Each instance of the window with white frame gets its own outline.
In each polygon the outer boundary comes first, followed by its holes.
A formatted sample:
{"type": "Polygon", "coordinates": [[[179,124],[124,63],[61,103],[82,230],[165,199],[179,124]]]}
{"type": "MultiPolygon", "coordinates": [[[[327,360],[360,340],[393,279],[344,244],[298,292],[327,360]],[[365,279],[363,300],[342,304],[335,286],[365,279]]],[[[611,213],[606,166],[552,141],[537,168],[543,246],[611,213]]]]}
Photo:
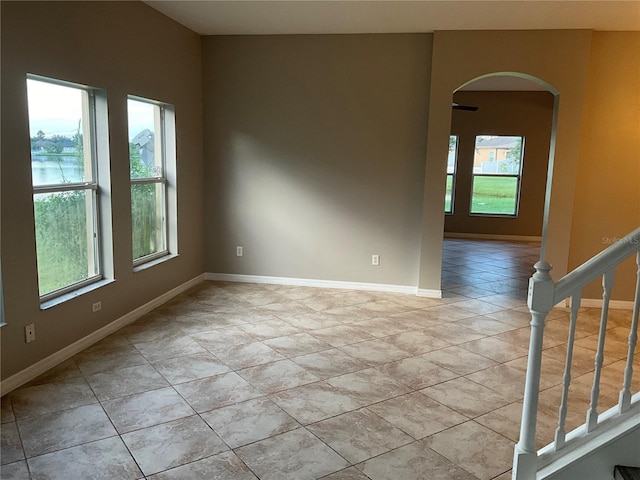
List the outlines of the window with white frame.
{"type": "Polygon", "coordinates": [[[449,142],[446,183],[445,202],[445,214],[452,214],[454,207],[455,182],[457,163],[458,141],[458,135],[450,135],[449,142]]]}
{"type": "Polygon", "coordinates": [[[476,137],[475,148],[470,213],[478,215],[507,216],[518,216],[518,210],[524,151],[524,138],[520,136],[503,136],[481,135],[476,137]]]}
{"type": "Polygon", "coordinates": [[[175,170],[175,124],[173,106],[138,97],[129,96],[128,103],[129,154],[130,166],[132,222],[133,262],[136,266],[167,255],[175,249],[175,218],[171,219],[171,213],[175,214],[175,178],[173,174],[175,170]]]}
{"type": "Polygon", "coordinates": [[[96,97],[104,101],[104,114],[106,118],[106,103],[104,92],[85,86],[37,76],[29,75],[27,81],[29,126],[31,141],[31,163],[39,293],[42,302],[102,279],[102,263],[99,195],[101,186],[98,176],[98,151],[98,137],[106,144],[106,123],[99,123],[105,127],[98,132],[96,126],[96,97]]]}

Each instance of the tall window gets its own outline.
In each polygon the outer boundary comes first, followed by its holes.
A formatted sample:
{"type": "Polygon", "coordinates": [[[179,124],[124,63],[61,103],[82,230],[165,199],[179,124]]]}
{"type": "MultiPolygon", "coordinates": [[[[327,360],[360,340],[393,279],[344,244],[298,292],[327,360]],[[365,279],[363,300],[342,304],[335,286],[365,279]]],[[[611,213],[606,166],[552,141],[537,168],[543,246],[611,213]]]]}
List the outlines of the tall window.
{"type": "Polygon", "coordinates": [[[173,145],[174,131],[174,119],[172,106],[137,97],[128,97],[129,153],[130,163],[132,222],[133,260],[135,266],[169,254],[170,239],[169,222],[168,189],[172,186],[168,174],[168,166],[173,166],[175,159],[175,149],[173,145]]]}
{"type": "Polygon", "coordinates": [[[29,123],[31,141],[31,160],[39,293],[43,301],[98,280],[102,277],[101,266],[98,196],[99,190],[96,138],[96,90],[82,86],[29,75],[27,82],[29,123]]]}
{"type": "Polygon", "coordinates": [[[445,213],[453,214],[455,185],[455,179],[457,160],[457,149],[458,135],[451,135],[449,141],[446,185],[445,202],[445,213]]]}
{"type": "Polygon", "coordinates": [[[519,136],[476,136],[475,151],[473,167],[473,177],[471,201],[471,213],[475,214],[517,216],[522,169],[524,146],[524,138],[519,136]]]}

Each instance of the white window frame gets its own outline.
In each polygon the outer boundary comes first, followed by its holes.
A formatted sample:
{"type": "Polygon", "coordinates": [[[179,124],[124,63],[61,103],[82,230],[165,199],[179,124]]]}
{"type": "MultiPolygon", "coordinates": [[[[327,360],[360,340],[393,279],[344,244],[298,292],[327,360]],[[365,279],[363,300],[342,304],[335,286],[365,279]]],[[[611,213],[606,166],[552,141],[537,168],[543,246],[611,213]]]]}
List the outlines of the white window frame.
{"type": "Polygon", "coordinates": [[[175,110],[173,105],[139,96],[129,94],[126,99],[152,105],[158,109],[153,112],[157,115],[154,127],[155,154],[159,154],[162,174],[157,177],[130,178],[130,194],[134,185],[162,185],[163,190],[161,207],[162,211],[162,231],[164,248],[160,250],[133,260],[134,270],[141,269],[173,256],[177,254],[177,247],[176,164],[175,129],[175,110]]]}
{"type": "MultiPolygon", "coordinates": [[[[451,177],[451,191],[450,210],[446,210],[446,195],[445,198],[445,209],[444,211],[445,215],[453,215],[455,207],[455,196],[457,169],[458,156],[459,142],[459,135],[455,135],[451,134],[449,139],[455,138],[454,162],[453,167],[453,173],[446,172],[446,177],[447,181],[450,175],[451,177]]],[[[446,186],[445,188],[445,196],[446,194],[446,186]]]]}
{"type": "MultiPolygon", "coordinates": [[[[46,303],[87,286],[97,283],[105,278],[105,270],[110,271],[109,267],[105,268],[107,261],[103,243],[106,219],[109,215],[105,201],[100,196],[104,183],[108,181],[108,163],[100,159],[109,157],[108,146],[106,95],[103,90],[76,83],[33,74],[27,74],[27,79],[60,86],[78,89],[86,92],[86,102],[83,102],[83,123],[83,132],[85,155],[90,157],[91,180],[86,182],[63,183],[32,186],[35,206],[35,195],[41,194],[80,191],[91,192],[91,209],[93,213],[90,224],[87,220],[87,257],[89,268],[95,272],[84,280],[78,281],[39,296],[41,304],[46,303]]],[[[110,241],[104,242],[110,245],[110,241]]]]}
{"type": "MultiPolygon", "coordinates": [[[[520,198],[524,162],[525,144],[525,135],[504,135],[500,134],[494,136],[507,137],[517,137],[522,138],[520,156],[519,169],[517,174],[502,174],[476,173],[472,171],[470,196],[469,201],[469,216],[493,217],[512,218],[517,218],[519,214],[520,198]],[[476,177],[516,178],[515,204],[514,213],[493,213],[473,212],[474,186],[474,182],[476,177]]],[[[494,153],[494,161],[491,160],[491,154],[489,161],[492,163],[498,161],[494,153]]],[[[478,135],[474,141],[477,142],[478,135]]],[[[472,170],[473,168],[473,161],[472,163],[472,170]]]]}

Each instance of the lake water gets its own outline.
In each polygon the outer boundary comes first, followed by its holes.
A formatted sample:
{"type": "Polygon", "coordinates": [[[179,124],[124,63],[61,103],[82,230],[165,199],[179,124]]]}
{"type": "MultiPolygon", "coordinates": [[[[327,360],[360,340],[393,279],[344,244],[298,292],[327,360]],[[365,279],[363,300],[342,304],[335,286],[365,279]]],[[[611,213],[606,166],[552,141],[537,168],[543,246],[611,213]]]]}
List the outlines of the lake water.
{"type": "Polygon", "coordinates": [[[76,156],[59,156],[37,155],[32,155],[32,169],[33,185],[37,186],[64,183],[75,183],[84,182],[84,167],[80,162],[82,161],[76,156]]]}

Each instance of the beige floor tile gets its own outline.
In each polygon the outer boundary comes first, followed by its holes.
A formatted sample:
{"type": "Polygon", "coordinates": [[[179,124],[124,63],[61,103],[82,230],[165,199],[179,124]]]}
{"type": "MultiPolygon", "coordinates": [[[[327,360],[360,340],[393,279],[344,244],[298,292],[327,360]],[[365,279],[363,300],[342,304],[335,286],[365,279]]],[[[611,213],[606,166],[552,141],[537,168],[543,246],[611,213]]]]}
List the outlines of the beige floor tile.
{"type": "Polygon", "coordinates": [[[486,302],[482,300],[483,296],[478,299],[472,299],[456,302],[455,307],[466,310],[476,315],[484,315],[490,313],[499,311],[505,309],[501,306],[497,305],[493,303],[486,302]]]}
{"type": "Polygon", "coordinates": [[[250,323],[239,325],[239,328],[256,339],[259,340],[263,340],[301,333],[301,329],[281,319],[277,319],[258,323],[250,323]]]}
{"type": "Polygon", "coordinates": [[[378,338],[386,337],[392,335],[411,330],[411,326],[409,326],[405,323],[392,318],[377,318],[354,322],[351,325],[362,330],[367,332],[371,336],[378,338]]]}
{"type": "Polygon", "coordinates": [[[203,413],[201,416],[231,448],[235,448],[298,428],[300,424],[270,400],[266,398],[255,399],[203,413]]]}
{"type": "Polygon", "coordinates": [[[81,378],[83,375],[73,359],[68,359],[47,371],[26,384],[25,387],[50,383],[54,383],[76,378],[81,378]]]}
{"type": "Polygon", "coordinates": [[[367,407],[372,411],[406,433],[410,434],[414,439],[420,439],[466,421],[466,417],[460,414],[419,392],[415,392],[387,400],[367,407]]]}
{"type": "Polygon", "coordinates": [[[344,352],[370,366],[374,366],[392,362],[409,357],[411,354],[392,345],[380,339],[375,340],[371,340],[355,344],[347,345],[339,348],[344,352]]]}
{"type": "Polygon", "coordinates": [[[268,394],[314,382],[320,380],[317,376],[289,360],[282,360],[237,371],[238,374],[264,394],[268,394]]]}
{"type": "Polygon", "coordinates": [[[311,335],[321,340],[334,347],[337,347],[349,344],[356,343],[372,339],[373,337],[364,330],[351,325],[341,325],[312,331],[311,335]]]}
{"type": "Polygon", "coordinates": [[[122,435],[122,439],[145,475],[149,475],[192,462],[228,450],[227,446],[199,416],[191,416],[146,428],[122,435]]]}
{"type": "Polygon", "coordinates": [[[458,325],[453,320],[452,322],[429,327],[423,330],[426,333],[450,344],[457,345],[486,337],[487,335],[479,333],[468,328],[458,325]]]}
{"type": "Polygon", "coordinates": [[[171,384],[177,384],[230,372],[230,369],[213,355],[207,352],[201,353],[154,362],[153,367],[171,384]]]}
{"type": "Polygon", "coordinates": [[[4,424],[5,423],[14,422],[15,418],[9,395],[0,398],[0,423],[4,424]]]}
{"type": "Polygon", "coordinates": [[[18,429],[15,422],[11,422],[3,424],[0,430],[0,460],[3,465],[15,462],[25,458],[23,447],[18,429]]]}
{"type": "Polygon", "coordinates": [[[97,398],[84,378],[77,378],[57,382],[21,388],[10,393],[9,396],[16,420],[32,417],[98,402],[97,398]]]}
{"type": "Polygon", "coordinates": [[[58,450],[118,435],[107,415],[99,404],[92,404],[52,413],[37,417],[33,417],[19,421],[18,426],[22,440],[25,453],[28,458],[58,450]]]}
{"type": "Polygon", "coordinates": [[[420,392],[424,394],[444,405],[468,417],[473,418],[501,407],[509,403],[509,399],[503,396],[499,393],[463,377],[460,377],[422,390],[420,392]]]}
{"type": "Polygon", "coordinates": [[[494,337],[487,337],[462,344],[461,343],[460,347],[491,359],[499,363],[503,363],[518,358],[523,357],[528,355],[528,350],[525,348],[510,344],[494,337]]]}
{"type": "Polygon", "coordinates": [[[458,377],[459,375],[429,361],[421,356],[417,356],[386,364],[377,368],[382,372],[413,389],[418,390],[458,377]]]}
{"type": "Polygon", "coordinates": [[[333,349],[311,354],[291,358],[292,361],[308,370],[318,377],[324,379],[340,375],[367,368],[367,364],[349,355],[341,350],[333,349]]]}
{"type": "Polygon", "coordinates": [[[527,328],[530,324],[531,320],[531,316],[530,312],[524,312],[511,309],[503,310],[486,314],[485,316],[499,321],[516,328],[527,328]]]}
{"type": "Polygon", "coordinates": [[[346,394],[357,401],[364,406],[404,394],[409,392],[410,388],[392,377],[385,374],[375,369],[371,368],[328,379],[325,381],[334,387],[340,392],[346,394]]]}
{"type": "Polygon", "coordinates": [[[183,336],[179,337],[175,337],[154,342],[147,342],[134,344],[135,348],[150,362],[172,358],[195,353],[201,353],[206,350],[188,336],[183,336]]]}
{"type": "Polygon", "coordinates": [[[142,478],[142,474],[122,441],[119,437],[113,437],[32,458],[27,461],[32,476],[39,479],[54,480],[62,480],[91,478],[93,480],[112,480],[116,477],[120,480],[130,480],[142,478]]]}
{"type": "Polygon", "coordinates": [[[175,386],[176,391],[199,413],[214,409],[219,408],[262,396],[258,390],[234,372],[183,383],[175,386]]]}
{"type": "Polygon", "coordinates": [[[475,316],[476,314],[464,309],[458,308],[457,304],[468,299],[464,299],[458,298],[456,302],[452,304],[448,304],[425,308],[424,311],[427,317],[433,320],[437,320],[444,323],[452,322],[458,320],[475,316]]]}
{"type": "Polygon", "coordinates": [[[0,466],[0,477],[4,480],[24,480],[29,478],[29,473],[26,461],[24,460],[0,466]]]}
{"type": "Polygon", "coordinates": [[[353,398],[342,393],[330,385],[324,382],[318,382],[312,384],[301,386],[271,395],[269,398],[285,411],[299,422],[304,425],[316,422],[333,416],[360,408],[360,404],[356,402],[353,398]]]}
{"type": "Polygon", "coordinates": [[[263,341],[266,345],[285,357],[291,357],[304,355],[333,348],[333,346],[308,333],[300,333],[271,339],[263,341]]]}
{"type": "Polygon", "coordinates": [[[160,389],[107,401],[102,404],[119,433],[124,433],[169,421],[193,415],[195,412],[173,388],[168,387],[160,389]]]}
{"type": "Polygon", "coordinates": [[[128,367],[141,365],[149,363],[145,357],[132,345],[126,344],[119,347],[97,352],[90,352],[86,350],[73,357],[73,359],[82,373],[85,375],[89,375],[101,372],[114,370],[128,367]]]}
{"type": "Polygon", "coordinates": [[[229,348],[232,346],[251,343],[256,341],[255,337],[236,326],[232,327],[228,327],[210,331],[197,333],[190,335],[196,342],[206,349],[213,352],[214,351],[229,348]]]}
{"type": "Polygon", "coordinates": [[[168,382],[149,364],[139,366],[131,367],[107,372],[103,372],[91,375],[86,378],[99,401],[103,401],[143,392],[169,386],[168,382]]]}
{"type": "Polygon", "coordinates": [[[370,480],[369,477],[360,471],[355,467],[350,467],[340,471],[323,477],[318,480],[370,480]]]}
{"type": "Polygon", "coordinates": [[[478,480],[475,476],[456,465],[452,462],[428,447],[428,443],[424,441],[418,441],[391,451],[369,460],[357,467],[372,480],[456,480],[478,480]]]}
{"type": "Polygon", "coordinates": [[[218,480],[257,480],[257,478],[251,471],[233,452],[228,451],[207,458],[183,465],[148,477],[151,480],[209,480],[213,479],[218,480]]]}
{"type": "Polygon", "coordinates": [[[495,335],[516,329],[517,327],[508,324],[491,318],[487,316],[476,316],[454,322],[459,325],[484,335],[495,335]]]}
{"type": "Polygon", "coordinates": [[[263,480],[312,480],[343,469],[349,465],[347,461],[319,440],[305,429],[296,429],[237,449],[236,454],[263,480]]]}
{"type": "Polygon", "coordinates": [[[234,346],[224,349],[214,351],[215,356],[232,369],[236,370],[264,364],[284,359],[284,357],[263,343],[261,342],[253,342],[234,346]]]}
{"type": "Polygon", "coordinates": [[[420,357],[460,375],[464,375],[496,365],[496,363],[488,358],[469,351],[458,346],[451,346],[446,348],[427,353],[420,357]]]}
{"type": "Polygon", "coordinates": [[[501,394],[510,400],[514,401],[522,399],[524,392],[525,372],[521,370],[508,366],[504,364],[500,364],[465,376],[473,381],[493,390],[501,394]]]}
{"type": "Polygon", "coordinates": [[[306,428],[319,438],[348,461],[354,464],[368,459],[413,441],[411,437],[369,410],[365,408],[333,417],[308,426],[306,428]]]}
{"type": "Polygon", "coordinates": [[[468,421],[432,436],[428,443],[429,447],[476,476],[481,479],[490,479],[505,472],[512,465],[514,442],[473,421],[468,421]]]}
{"type": "Polygon", "coordinates": [[[413,355],[418,355],[450,346],[451,344],[426,333],[423,331],[416,331],[414,330],[390,336],[384,338],[384,341],[393,345],[413,355]]]}

